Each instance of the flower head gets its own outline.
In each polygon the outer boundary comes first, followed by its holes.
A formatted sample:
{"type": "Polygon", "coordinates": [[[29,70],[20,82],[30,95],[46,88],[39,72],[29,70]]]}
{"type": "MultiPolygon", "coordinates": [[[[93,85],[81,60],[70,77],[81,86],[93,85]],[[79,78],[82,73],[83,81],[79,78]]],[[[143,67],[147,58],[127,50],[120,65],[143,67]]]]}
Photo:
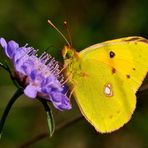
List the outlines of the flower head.
{"type": "Polygon", "coordinates": [[[60,71],[58,62],[48,54],[44,52],[39,58],[37,55],[37,50],[33,49],[33,48],[26,45],[22,47],[18,46],[20,45],[14,41],[10,41],[7,43],[4,38],[0,38],[0,43],[3,48],[5,53],[9,59],[13,62],[14,67],[17,77],[22,84],[24,88],[24,94],[30,98],[35,98],[38,96],[46,99],[52,102],[55,107],[60,110],[62,110],[71,109],[71,105],[69,102],[69,100],[66,95],[65,96],[63,92],[64,90],[64,86],[62,86],[63,76],[60,75],[60,71]]]}

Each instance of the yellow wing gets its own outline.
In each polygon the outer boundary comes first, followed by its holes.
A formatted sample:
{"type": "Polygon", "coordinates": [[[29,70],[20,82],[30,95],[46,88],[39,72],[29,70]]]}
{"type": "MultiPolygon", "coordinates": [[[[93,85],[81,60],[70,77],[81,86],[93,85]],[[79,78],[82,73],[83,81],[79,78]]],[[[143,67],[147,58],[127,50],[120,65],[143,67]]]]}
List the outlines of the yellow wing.
{"type": "Polygon", "coordinates": [[[95,127],[98,132],[104,133],[113,131],[121,127],[129,121],[135,108],[136,102],[135,92],[141,84],[147,72],[148,68],[148,42],[146,39],[139,37],[129,37],[110,41],[99,44],[94,45],[84,50],[79,53],[79,58],[73,58],[68,68],[67,69],[67,73],[71,73],[72,76],[69,82],[71,86],[71,83],[75,88],[74,95],[79,106],[81,111],[88,121],[95,127]]]}
{"type": "Polygon", "coordinates": [[[103,63],[97,62],[99,61],[90,60],[86,60],[82,61],[82,65],[81,70],[79,76],[78,74],[74,76],[73,82],[75,86],[75,90],[74,95],[79,106],[83,114],[86,118],[96,129],[98,131],[102,133],[114,131],[120,127],[129,120],[135,108],[136,100],[135,96],[133,92],[130,88],[127,82],[125,82],[117,75],[119,75],[118,71],[116,74],[112,75],[112,71],[111,67],[103,63]]]}
{"type": "Polygon", "coordinates": [[[148,70],[148,40],[141,37],[135,37],[130,37],[113,40],[94,45],[80,52],[80,56],[83,58],[95,59],[108,65],[112,67],[112,71],[113,75],[117,70],[123,77],[123,79],[125,79],[134,91],[135,92],[137,91],[146,75],[148,70]]]}

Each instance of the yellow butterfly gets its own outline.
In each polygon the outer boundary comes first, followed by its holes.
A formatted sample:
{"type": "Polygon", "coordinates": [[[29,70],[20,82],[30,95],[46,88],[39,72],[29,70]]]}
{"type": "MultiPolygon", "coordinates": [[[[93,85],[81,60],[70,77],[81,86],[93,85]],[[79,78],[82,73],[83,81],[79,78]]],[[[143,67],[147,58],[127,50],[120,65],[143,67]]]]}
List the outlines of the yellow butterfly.
{"type": "Polygon", "coordinates": [[[129,37],[108,41],[91,46],[85,49],[78,53],[77,51],[69,46],[65,46],[63,50],[64,65],[65,69],[64,74],[68,81],[68,84],[71,89],[76,100],[82,113],[87,120],[94,126],[96,130],[102,133],[106,133],[111,132],[118,129],[122,126],[129,121],[135,109],[136,105],[136,92],[140,86],[147,73],[148,69],[148,40],[142,37],[132,36],[134,37],[129,37]]]}
{"type": "MultiPolygon", "coordinates": [[[[102,133],[106,133],[114,131],[118,129],[122,126],[129,121],[135,109],[136,105],[136,92],[141,85],[148,71],[148,40],[142,37],[135,36],[131,37],[127,37],[108,41],[91,46],[85,49],[78,53],[75,49],[73,49],[68,41],[65,37],[54,25],[49,19],[48,22],[51,26],[57,30],[60,35],[64,38],[68,45],[69,46],[65,46],[62,52],[64,60],[64,73],[67,83],[71,89],[71,92],[74,96],[84,117],[94,126],[96,130],[102,133]]],[[[64,22],[65,25],[68,22],[64,22]]]]}

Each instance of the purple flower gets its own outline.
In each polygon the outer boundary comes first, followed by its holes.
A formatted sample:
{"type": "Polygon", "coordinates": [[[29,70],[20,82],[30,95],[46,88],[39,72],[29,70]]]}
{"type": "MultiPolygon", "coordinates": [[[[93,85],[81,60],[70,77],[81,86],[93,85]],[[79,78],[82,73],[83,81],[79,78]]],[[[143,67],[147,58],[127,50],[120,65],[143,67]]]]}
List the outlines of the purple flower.
{"type": "Polygon", "coordinates": [[[4,50],[8,58],[13,62],[14,68],[18,78],[19,78],[19,82],[23,83],[24,90],[24,94],[30,98],[34,98],[39,97],[45,98],[47,100],[51,101],[56,108],[62,111],[67,109],[71,109],[71,105],[66,95],[64,95],[64,86],[61,84],[63,80],[63,76],[60,75],[60,71],[58,62],[54,60],[51,56],[44,52],[40,57],[37,57],[37,50],[34,49],[26,45],[22,47],[19,47],[19,43],[18,45],[15,41],[10,41],[7,43],[4,38],[0,38],[0,43],[4,50]]]}

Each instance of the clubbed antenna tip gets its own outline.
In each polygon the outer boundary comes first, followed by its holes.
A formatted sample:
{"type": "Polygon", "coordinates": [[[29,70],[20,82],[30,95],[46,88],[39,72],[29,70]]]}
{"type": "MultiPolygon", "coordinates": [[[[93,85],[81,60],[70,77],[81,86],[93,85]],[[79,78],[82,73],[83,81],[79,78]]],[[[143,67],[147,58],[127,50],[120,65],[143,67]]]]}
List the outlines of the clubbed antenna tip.
{"type": "Polygon", "coordinates": [[[48,19],[48,21],[49,25],[50,25],[61,35],[68,45],[68,46],[72,46],[71,45],[64,35],[63,34],[51,21],[51,20],[48,19]]]}

